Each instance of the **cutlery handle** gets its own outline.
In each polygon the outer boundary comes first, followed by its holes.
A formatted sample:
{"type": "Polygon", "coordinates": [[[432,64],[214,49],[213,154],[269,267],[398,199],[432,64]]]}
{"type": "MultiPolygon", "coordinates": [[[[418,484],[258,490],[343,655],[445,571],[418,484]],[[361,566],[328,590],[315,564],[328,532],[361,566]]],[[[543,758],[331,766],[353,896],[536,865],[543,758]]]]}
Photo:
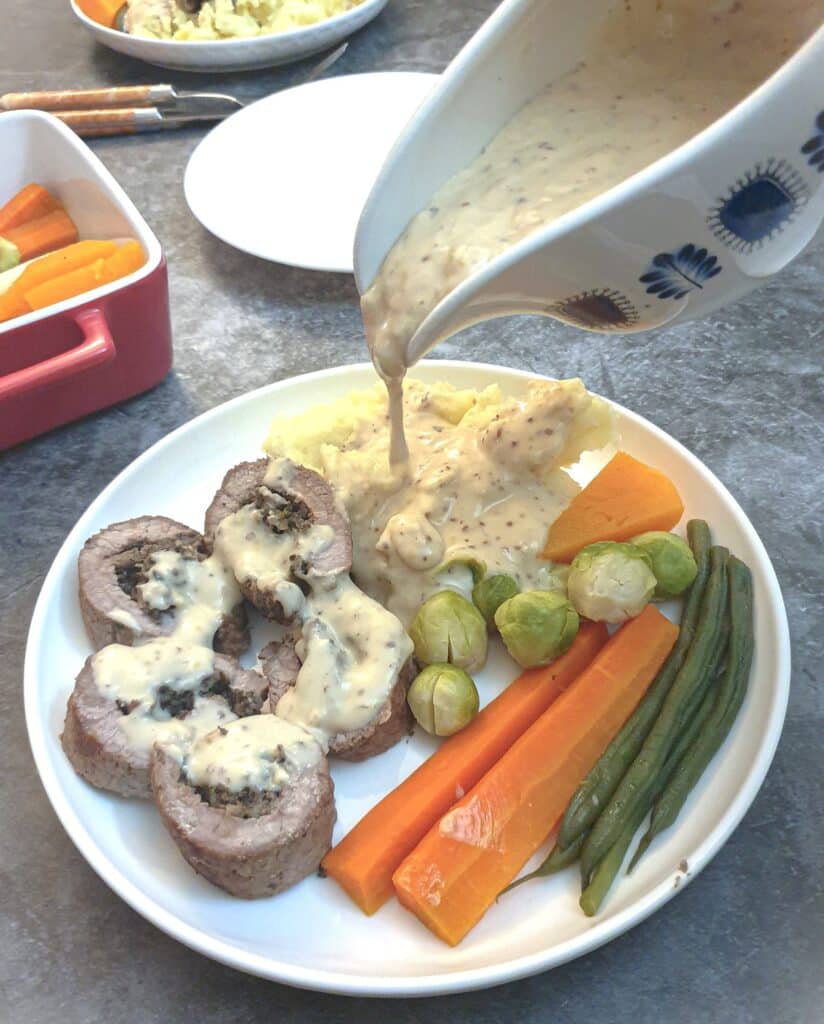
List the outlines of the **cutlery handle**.
{"type": "Polygon", "coordinates": [[[92,89],[23,92],[15,93],[7,93],[0,97],[0,110],[38,109],[48,111],[69,111],[93,109],[104,107],[145,107],[174,100],[174,89],[169,85],[145,85],[92,89]]]}
{"type": "Polygon", "coordinates": [[[156,108],[123,108],[104,110],[79,110],[59,112],[55,115],[82,137],[95,137],[124,135],[160,129],[165,125],[164,119],[156,108]]]}

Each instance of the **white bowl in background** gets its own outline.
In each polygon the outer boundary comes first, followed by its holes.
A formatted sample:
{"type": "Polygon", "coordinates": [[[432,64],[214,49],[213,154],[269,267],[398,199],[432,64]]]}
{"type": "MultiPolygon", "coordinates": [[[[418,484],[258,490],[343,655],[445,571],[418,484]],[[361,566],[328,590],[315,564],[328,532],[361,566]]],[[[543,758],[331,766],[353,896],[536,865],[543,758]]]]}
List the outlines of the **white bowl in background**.
{"type": "Polygon", "coordinates": [[[324,21],[289,31],[241,39],[202,41],[157,40],[133,35],[100,24],[84,13],[75,1],[71,0],[71,7],[76,16],[100,43],[116,51],[160,67],[196,72],[211,72],[254,69],[287,64],[330,49],[367,24],[383,10],[389,0],[364,0],[360,5],[324,21]]]}
{"type": "MultiPolygon", "coordinates": [[[[824,222],[824,97],[821,92],[824,34],[822,27],[794,56],[736,106],[690,140],[621,183],[529,235],[471,274],[439,303],[419,327],[408,348],[411,364],[446,336],[483,319],[515,313],[545,314],[594,331],[634,332],[701,316],[741,297],[777,272],[810,245],[824,222]],[[729,211],[736,200],[736,218],[719,216],[719,203],[729,211]]],[[[355,243],[355,276],[361,293],[371,284],[393,243],[441,185],[468,164],[526,102],[582,58],[612,0],[505,0],[446,68],[435,88],[408,123],[384,165],[362,212],[355,243]]]]}

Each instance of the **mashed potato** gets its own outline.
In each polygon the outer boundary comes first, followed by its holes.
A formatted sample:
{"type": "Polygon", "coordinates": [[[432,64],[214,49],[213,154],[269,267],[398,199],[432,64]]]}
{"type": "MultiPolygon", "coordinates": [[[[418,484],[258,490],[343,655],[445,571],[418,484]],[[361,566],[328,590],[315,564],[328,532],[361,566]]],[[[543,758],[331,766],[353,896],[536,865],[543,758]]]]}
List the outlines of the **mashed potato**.
{"type": "Polygon", "coordinates": [[[353,540],[353,573],[359,585],[408,624],[423,599],[447,585],[465,591],[471,588],[470,558],[483,562],[489,572],[508,572],[524,589],[543,585],[549,566],[539,558],[551,522],[579,490],[567,470],[585,452],[603,448],[616,440],[610,407],[587,392],[581,381],[529,381],[522,397],[504,397],[496,384],[479,391],[459,390],[445,383],[429,385],[408,378],[405,386],[404,419],[411,460],[404,471],[390,468],[387,394],[382,383],[293,417],[277,416],[263,445],[271,456],[284,456],[315,469],[330,480],[351,521],[353,540]]]}
{"type": "Polygon", "coordinates": [[[151,38],[198,41],[245,38],[287,31],[317,23],[358,6],[363,0],[208,0],[195,12],[188,12],[174,0],[128,0],[125,27],[130,34],[151,38]]]}

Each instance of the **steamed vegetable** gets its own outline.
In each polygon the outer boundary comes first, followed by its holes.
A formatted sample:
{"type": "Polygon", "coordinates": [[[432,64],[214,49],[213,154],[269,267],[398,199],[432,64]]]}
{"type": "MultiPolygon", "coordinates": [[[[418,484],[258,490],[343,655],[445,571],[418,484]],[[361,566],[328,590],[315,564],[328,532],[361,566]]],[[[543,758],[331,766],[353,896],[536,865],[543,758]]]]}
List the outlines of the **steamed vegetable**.
{"type": "Polygon", "coordinates": [[[548,667],[525,671],[475,717],[465,729],[445,741],[421,766],[376,805],[324,858],[322,867],[367,915],[375,912],[392,894],[392,873],[449,807],[475,784],[591,662],[607,641],[606,628],[601,624],[583,623],[570,649],[548,667]]]}
{"type": "Polygon", "coordinates": [[[551,526],[542,557],[557,562],[569,562],[583,547],[598,541],[624,541],[649,530],[671,530],[683,515],[683,504],[673,483],[661,472],[643,463],[624,452],[618,452],[591,482],[579,492],[551,526]]]}
{"type": "Polygon", "coordinates": [[[434,664],[425,668],[412,683],[408,695],[409,706],[416,720],[427,733],[438,736],[450,736],[467,726],[479,711],[479,695],[473,680],[464,670],[449,664],[434,664]]]}
{"type": "Polygon", "coordinates": [[[654,597],[662,599],[678,596],[693,582],[697,573],[696,561],[688,545],[684,540],[669,532],[659,531],[650,531],[632,538],[631,543],[646,553],[651,561],[651,566],[657,582],[654,597]]]}
{"type": "Polygon", "coordinates": [[[0,272],[4,272],[18,266],[20,261],[20,253],[16,246],[11,243],[4,238],[0,237],[0,272]]]}
{"type": "Polygon", "coordinates": [[[675,642],[678,629],[651,605],[641,615],[618,631],[568,690],[521,736],[488,772],[430,831],[394,873],[393,881],[399,900],[442,940],[454,946],[467,934],[551,831],[575,787],[637,703],[675,642]]]}
{"type": "Polygon", "coordinates": [[[698,572],[689,592],[681,619],[679,636],[674,648],[655,681],[634,713],[628,720],[576,792],[567,809],[559,831],[558,844],[562,849],[570,846],[589,830],[619,784],[625,772],[638,753],[657,716],[693,641],[709,570],[710,532],[706,523],[700,519],[688,522],[687,532],[697,564],[698,572]]]}
{"type": "Polygon", "coordinates": [[[651,560],[642,550],[630,544],[606,541],[592,544],[582,549],[572,562],[567,584],[569,598],[578,613],[592,620],[619,623],[638,615],[652,598],[657,582],[651,566],[651,560]]]}
{"type": "Polygon", "coordinates": [[[3,238],[17,249],[19,262],[24,262],[63,246],[76,242],[78,237],[77,228],[64,209],[58,208],[34,220],[27,221],[18,226],[4,231],[3,238]]]}
{"type": "Polygon", "coordinates": [[[9,230],[46,215],[57,209],[62,209],[60,202],[48,190],[36,183],[32,183],[27,185],[0,208],[0,235],[4,235],[9,230]]]}
{"type": "Polygon", "coordinates": [[[409,634],[415,646],[415,656],[420,664],[450,663],[471,672],[482,668],[487,660],[488,638],[486,622],[476,607],[465,598],[453,591],[445,590],[437,593],[428,599],[416,613],[409,630],[409,634]]]}
{"type": "Polygon", "coordinates": [[[607,805],[597,819],[581,851],[581,870],[583,882],[588,883],[594,869],[616,842],[647,800],[656,775],[661,771],[681,729],[690,718],[703,697],[703,688],[716,663],[724,636],[723,615],[727,594],[727,549],[713,546],[710,553],[710,576],[706,586],[694,640],[658,715],[638,754],[622,779],[607,805]]]}
{"type": "Polygon", "coordinates": [[[569,648],[578,630],[579,618],[571,603],[559,593],[546,591],[530,591],[516,595],[502,604],[495,614],[494,620],[509,654],[523,667],[531,667],[550,662],[569,648]]]}
{"type": "Polygon", "coordinates": [[[77,0],[77,5],[83,13],[87,15],[90,19],[108,28],[116,28],[117,15],[123,6],[122,0],[77,0]]]}
{"type": "Polygon", "coordinates": [[[473,602],[483,616],[489,626],[493,626],[495,613],[503,603],[518,594],[519,588],[514,578],[506,574],[490,574],[475,584],[472,593],[473,602]]]}

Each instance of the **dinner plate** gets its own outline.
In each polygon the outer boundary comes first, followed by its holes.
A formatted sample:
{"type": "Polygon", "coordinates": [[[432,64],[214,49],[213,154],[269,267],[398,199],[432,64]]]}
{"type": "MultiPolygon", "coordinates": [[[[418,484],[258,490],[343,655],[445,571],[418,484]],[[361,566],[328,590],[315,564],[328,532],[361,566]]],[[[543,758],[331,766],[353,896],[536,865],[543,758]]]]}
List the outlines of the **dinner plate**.
{"type": "Polygon", "coordinates": [[[238,249],[272,261],[323,271],[352,272],[354,239],[360,213],[381,166],[404,125],[437,81],[437,75],[411,72],[379,72],[324,79],[283,90],[252,104],[213,128],[192,153],[185,172],[184,193],[192,213],[211,233],[238,249]]]}
{"type": "Polygon", "coordinates": [[[157,66],[194,72],[240,71],[287,64],[330,49],[375,18],[387,4],[388,0],[365,0],[356,7],[323,21],[293,30],[248,38],[207,41],[161,40],[137,36],[102,25],[87,15],[76,0],[71,0],[72,11],[99,43],[119,52],[157,66]]]}
{"type": "MultiPolygon", "coordinates": [[[[32,618],[25,663],[25,710],[31,745],[41,778],[55,810],[74,843],[103,880],[148,920],[188,946],[231,966],[287,984],[345,994],[404,996],[447,993],[489,986],[536,973],[594,949],[632,927],[684,888],[721,847],[754,799],[774,754],[785,712],[789,685],[789,641],[786,617],[776,577],[760,539],[733,497],[694,455],[639,415],[616,405],[623,449],[667,471],[683,497],[688,515],[707,518],[715,537],[747,562],[754,572],[756,651],[748,697],[731,734],[690,799],[676,826],[659,839],[630,877],[621,877],[598,917],[589,920],[578,908],[578,875],[573,869],[519,888],[498,902],[458,947],[449,949],[393,900],[372,917],[363,916],[332,880],[312,876],[278,897],[249,902],[233,899],[192,872],[181,858],[150,803],[122,799],[93,789],[75,775],[58,742],[73,677],[90,651],[77,604],[76,556],[86,537],[109,523],[144,513],[164,514],[197,526],[227,467],[258,455],[272,415],[297,413],[374,383],[374,370],[364,364],[309,374],[254,391],[196,418],[150,448],[103,490],[67,536],[46,578],[32,618]]],[[[378,757],[359,764],[332,763],[338,813],[335,841],[434,749],[434,742],[418,732],[378,757]]],[[[498,366],[439,361],[420,365],[414,373],[425,381],[444,379],[460,387],[480,388],[497,381],[506,393],[520,393],[531,375],[498,366]]],[[[515,667],[498,647],[477,682],[485,703],[517,673],[515,667]]],[[[257,623],[254,640],[262,644],[266,627],[257,623]]]]}

